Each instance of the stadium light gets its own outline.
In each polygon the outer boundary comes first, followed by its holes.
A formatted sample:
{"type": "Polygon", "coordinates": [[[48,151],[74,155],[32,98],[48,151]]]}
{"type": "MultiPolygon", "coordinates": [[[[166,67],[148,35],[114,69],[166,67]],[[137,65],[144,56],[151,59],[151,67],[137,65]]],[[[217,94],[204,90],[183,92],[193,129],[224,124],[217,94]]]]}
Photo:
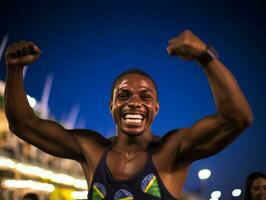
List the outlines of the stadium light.
{"type": "Polygon", "coordinates": [[[241,189],[234,189],[232,192],[232,196],[235,197],[239,197],[241,194],[241,189]]]}
{"type": "Polygon", "coordinates": [[[199,171],[198,174],[199,179],[204,180],[208,179],[211,175],[211,171],[208,169],[203,169],[199,171]]]}
{"type": "Polygon", "coordinates": [[[222,191],[213,191],[211,194],[211,199],[219,199],[220,198],[222,193],[220,192],[222,191]]]}

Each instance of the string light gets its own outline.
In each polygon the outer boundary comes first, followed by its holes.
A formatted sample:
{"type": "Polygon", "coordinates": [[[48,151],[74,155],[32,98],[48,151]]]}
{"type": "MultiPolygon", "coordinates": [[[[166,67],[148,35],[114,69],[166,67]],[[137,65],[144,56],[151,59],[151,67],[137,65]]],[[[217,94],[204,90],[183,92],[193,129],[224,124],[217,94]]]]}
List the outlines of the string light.
{"type": "Polygon", "coordinates": [[[88,188],[86,181],[86,180],[73,177],[66,174],[60,173],[56,173],[49,170],[27,164],[22,163],[18,163],[10,159],[4,157],[0,157],[0,169],[8,169],[17,171],[24,175],[32,176],[44,179],[46,179],[58,184],[64,184],[62,185],[72,186],[78,189],[87,190],[88,188]]]}
{"type": "Polygon", "coordinates": [[[72,198],[77,200],[82,199],[87,199],[87,196],[88,192],[86,191],[75,191],[71,193],[71,196],[72,198]]]}
{"type": "Polygon", "coordinates": [[[51,184],[38,182],[30,180],[14,180],[10,179],[12,180],[7,180],[3,181],[1,185],[2,185],[3,188],[7,188],[24,189],[29,189],[48,192],[53,192],[55,188],[54,185],[51,184]]]}

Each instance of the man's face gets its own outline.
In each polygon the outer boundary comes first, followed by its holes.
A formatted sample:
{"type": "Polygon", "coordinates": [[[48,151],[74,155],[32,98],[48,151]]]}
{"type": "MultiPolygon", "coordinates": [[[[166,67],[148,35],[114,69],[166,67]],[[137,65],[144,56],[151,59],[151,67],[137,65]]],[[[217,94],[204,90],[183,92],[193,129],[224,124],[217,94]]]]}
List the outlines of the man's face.
{"type": "Polygon", "coordinates": [[[127,74],[120,78],[115,86],[113,93],[113,98],[110,104],[110,109],[112,113],[115,122],[117,126],[117,131],[132,136],[136,136],[141,134],[146,131],[150,131],[150,127],[153,120],[159,109],[159,104],[157,100],[157,95],[155,87],[152,81],[146,77],[142,75],[136,74],[127,74]]]}
{"type": "Polygon", "coordinates": [[[257,178],[259,179],[255,179],[252,184],[251,189],[251,195],[253,200],[266,200],[266,179],[262,178],[257,178]]]}

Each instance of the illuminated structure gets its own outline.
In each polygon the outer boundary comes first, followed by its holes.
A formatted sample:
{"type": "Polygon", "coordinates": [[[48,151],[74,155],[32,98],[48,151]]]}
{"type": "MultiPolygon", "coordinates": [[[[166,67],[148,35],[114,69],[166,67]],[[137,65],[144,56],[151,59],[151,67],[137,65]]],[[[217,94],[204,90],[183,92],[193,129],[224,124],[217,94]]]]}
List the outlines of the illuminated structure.
{"type": "MultiPolygon", "coordinates": [[[[28,192],[38,194],[41,200],[46,200],[50,199],[52,200],[63,199],[67,200],[82,199],[86,199],[87,191],[87,184],[83,177],[82,171],[80,165],[76,162],[71,160],[58,158],[50,155],[23,141],[10,132],[3,108],[3,98],[5,83],[0,80],[0,200],[15,200],[19,199],[28,192]]],[[[39,116],[41,111],[35,108],[38,103],[33,97],[27,96],[30,104],[33,108],[39,116]]]]}

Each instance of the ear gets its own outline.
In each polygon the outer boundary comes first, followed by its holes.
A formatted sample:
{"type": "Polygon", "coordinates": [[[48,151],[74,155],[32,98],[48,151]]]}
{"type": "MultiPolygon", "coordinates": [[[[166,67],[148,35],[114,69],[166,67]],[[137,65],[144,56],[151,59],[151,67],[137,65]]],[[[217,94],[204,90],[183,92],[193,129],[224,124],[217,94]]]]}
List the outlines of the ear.
{"type": "Polygon", "coordinates": [[[158,114],[160,105],[159,101],[156,102],[155,111],[156,111],[155,114],[156,116],[158,114]]]}

